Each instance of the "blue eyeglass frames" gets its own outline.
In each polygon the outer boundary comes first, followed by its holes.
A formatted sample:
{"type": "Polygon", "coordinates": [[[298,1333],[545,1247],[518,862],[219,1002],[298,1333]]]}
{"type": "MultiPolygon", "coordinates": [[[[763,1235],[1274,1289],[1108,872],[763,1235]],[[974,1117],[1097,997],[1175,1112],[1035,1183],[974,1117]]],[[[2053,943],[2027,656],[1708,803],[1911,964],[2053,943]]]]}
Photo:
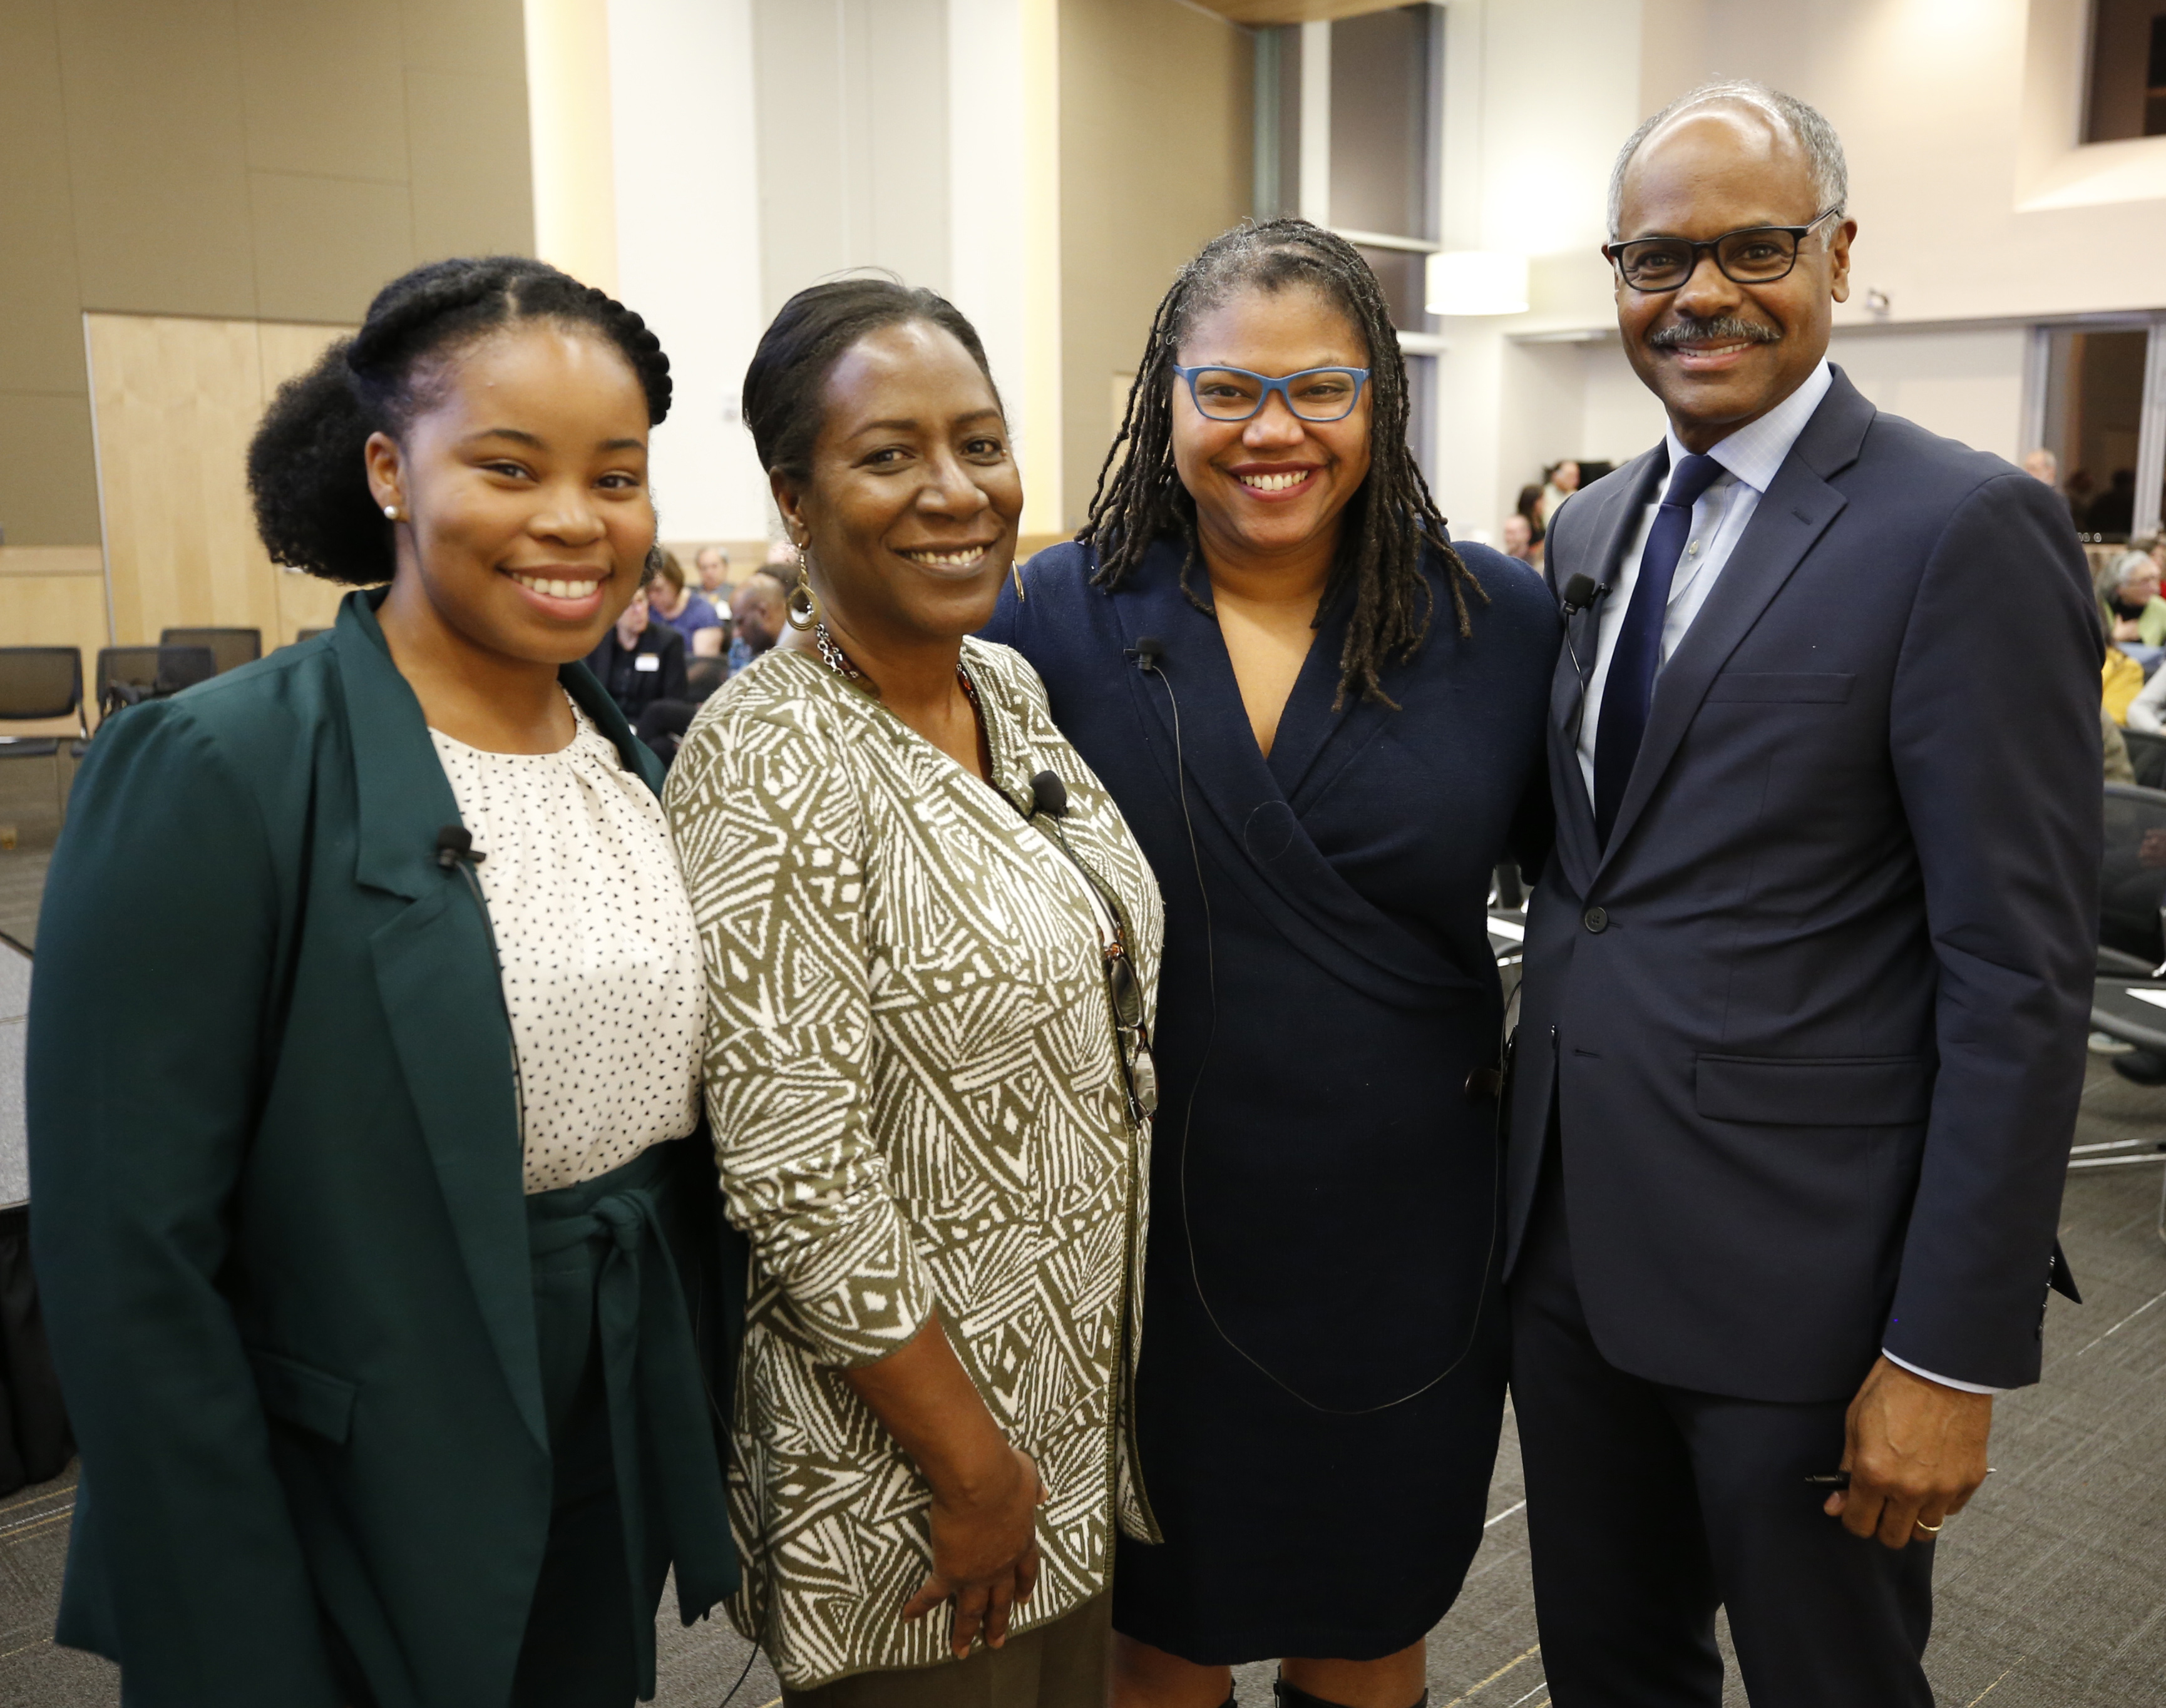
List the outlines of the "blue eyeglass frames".
{"type": "Polygon", "coordinates": [[[1255,418],[1276,391],[1293,415],[1305,421],[1321,423],[1341,420],[1351,414],[1371,372],[1368,368],[1319,367],[1276,377],[1234,367],[1202,366],[1188,367],[1175,365],[1171,371],[1186,382],[1197,412],[1210,419],[1235,423],[1255,418]]]}

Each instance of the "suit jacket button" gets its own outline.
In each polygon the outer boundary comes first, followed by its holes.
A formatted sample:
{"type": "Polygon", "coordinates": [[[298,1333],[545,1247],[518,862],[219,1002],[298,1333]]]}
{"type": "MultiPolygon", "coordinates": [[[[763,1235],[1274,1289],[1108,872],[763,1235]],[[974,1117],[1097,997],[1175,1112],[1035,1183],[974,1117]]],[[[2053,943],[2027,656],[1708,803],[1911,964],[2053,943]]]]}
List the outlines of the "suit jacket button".
{"type": "Polygon", "coordinates": [[[1583,915],[1583,923],[1588,932],[1598,934],[1604,930],[1609,922],[1608,915],[1603,908],[1598,905],[1588,908],[1583,915]]]}

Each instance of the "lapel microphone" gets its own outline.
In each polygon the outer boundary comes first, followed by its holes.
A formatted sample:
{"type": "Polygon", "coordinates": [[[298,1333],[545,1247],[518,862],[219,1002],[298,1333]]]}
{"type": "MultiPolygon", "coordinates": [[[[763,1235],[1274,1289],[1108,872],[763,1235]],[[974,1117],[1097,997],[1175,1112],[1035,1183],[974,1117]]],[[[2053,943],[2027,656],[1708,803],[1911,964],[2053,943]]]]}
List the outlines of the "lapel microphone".
{"type": "Polygon", "coordinates": [[[1135,646],[1127,650],[1127,656],[1136,659],[1138,669],[1147,673],[1157,672],[1159,662],[1165,655],[1165,648],[1163,641],[1158,637],[1147,635],[1139,637],[1135,646]]]}
{"type": "Polygon", "coordinates": [[[486,857],[483,852],[473,848],[472,833],[462,825],[453,824],[441,827],[436,836],[436,862],[441,869],[450,872],[461,862],[477,867],[486,857]]]}
{"type": "Polygon", "coordinates": [[[1561,597],[1562,611],[1566,619],[1577,613],[1589,609],[1610,590],[1607,582],[1598,583],[1583,573],[1575,573],[1566,581],[1561,597]]]}
{"type": "Polygon", "coordinates": [[[1037,773],[1031,780],[1033,815],[1042,814],[1054,819],[1065,818],[1067,809],[1067,793],[1063,781],[1055,772],[1049,769],[1037,773]]]}

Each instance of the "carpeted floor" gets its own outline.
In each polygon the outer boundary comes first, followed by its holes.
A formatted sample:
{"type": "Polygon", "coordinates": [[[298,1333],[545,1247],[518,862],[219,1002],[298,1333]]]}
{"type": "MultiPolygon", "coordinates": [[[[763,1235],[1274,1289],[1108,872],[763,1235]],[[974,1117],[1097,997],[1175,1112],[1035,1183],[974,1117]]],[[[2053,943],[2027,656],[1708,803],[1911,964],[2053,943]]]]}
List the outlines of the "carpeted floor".
{"type": "MultiPolygon", "coordinates": [[[[1994,1442],[1994,1477],[1940,1545],[1936,1635],[1927,1660],[1941,1708],[2153,1708],[2166,1699],[2166,1247],[2158,1236],[2162,1164],[2144,1160],[2070,1172],[2062,1237],[2088,1302],[2079,1309],[2055,1296],[2048,1310],[2044,1381],[1999,1403],[1994,1442]]],[[[1491,1528],[1458,1604],[1430,1639],[1431,1708],[1541,1708],[1548,1702],[1532,1608],[1517,1445],[1508,1425],[1491,1494],[1491,1528]]],[[[116,1708],[118,1673],[101,1660],[55,1647],[50,1636],[72,1507],[73,1473],[0,1501],[0,1708],[116,1708]]],[[[661,1703],[667,1708],[717,1708],[751,1653],[720,1618],[684,1631],[668,1616],[660,1622],[661,1703]]],[[[2129,1086],[2094,1057],[2078,1145],[2134,1144],[2087,1160],[2146,1156],[2166,1135],[2166,1093],[2129,1086]]],[[[25,881],[36,846],[0,851],[0,930],[29,943],[35,932],[35,884],[25,881]]],[[[771,1708],[779,1690],[763,1658],[755,1660],[730,1708],[771,1708]]],[[[1241,1669],[1239,1698],[1251,1708],[1270,1704],[1270,1664],[1241,1669]]],[[[0,1048],[0,1073],[19,1073],[19,1056],[0,1048]]],[[[1746,1703],[1733,1667],[1725,1703],[1746,1703]]],[[[0,1034],[20,1031],[20,1021],[0,1012],[0,1034]]],[[[0,1086],[0,1115],[9,1109],[11,1086],[0,1086]]],[[[18,1140],[0,1133],[0,1154],[18,1140]]]]}

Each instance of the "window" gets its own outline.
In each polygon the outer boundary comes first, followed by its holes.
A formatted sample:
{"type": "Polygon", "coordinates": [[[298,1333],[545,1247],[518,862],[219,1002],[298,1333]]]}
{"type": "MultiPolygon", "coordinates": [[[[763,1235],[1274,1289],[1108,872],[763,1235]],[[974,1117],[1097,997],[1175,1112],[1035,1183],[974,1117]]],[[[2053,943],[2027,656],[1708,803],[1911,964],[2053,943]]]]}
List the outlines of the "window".
{"type": "Polygon", "coordinates": [[[2089,53],[2090,75],[2084,140],[2093,143],[2166,134],[2166,0],[2094,0],[2089,53]]]}
{"type": "Polygon", "coordinates": [[[2146,441],[2158,436],[2149,419],[2158,410],[2147,408],[2147,382],[2161,333],[2143,322],[2041,328],[2044,361],[2038,441],[2058,459],[2059,481],[2078,530],[2087,539],[2106,544],[2122,541],[2158,525],[2161,447],[2146,441]]]}
{"type": "Polygon", "coordinates": [[[1255,212],[1259,219],[1296,213],[1334,229],[1353,242],[1378,279],[1402,340],[1410,384],[1410,438],[1426,471],[1433,433],[1436,321],[1425,312],[1425,262],[1435,250],[1440,172],[1443,15],[1439,5],[1404,5],[1332,22],[1258,29],[1255,57],[1255,212]]]}

